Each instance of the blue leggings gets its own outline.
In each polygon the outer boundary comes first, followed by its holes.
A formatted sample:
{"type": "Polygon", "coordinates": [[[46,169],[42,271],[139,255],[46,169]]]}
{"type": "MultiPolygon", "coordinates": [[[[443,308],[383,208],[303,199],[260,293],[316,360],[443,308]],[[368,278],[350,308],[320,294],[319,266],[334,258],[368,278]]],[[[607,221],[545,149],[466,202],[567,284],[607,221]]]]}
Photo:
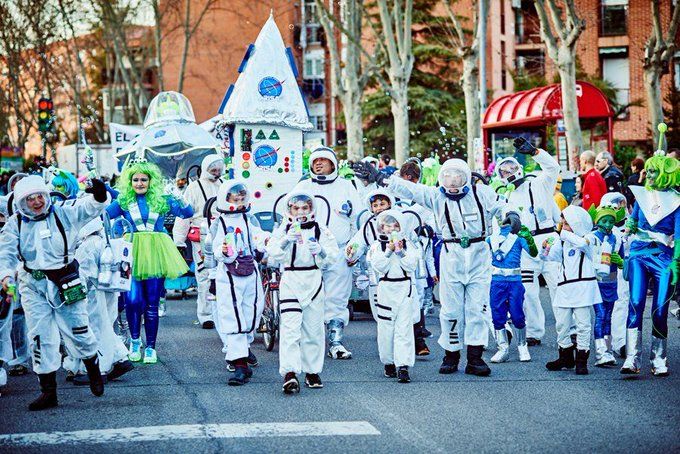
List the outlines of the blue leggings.
{"type": "Polygon", "coordinates": [[[652,333],[654,337],[666,339],[668,331],[667,318],[670,302],[674,290],[671,284],[672,274],[669,269],[672,259],[669,253],[663,253],[652,255],[637,255],[630,258],[628,264],[628,273],[630,292],[629,311],[627,325],[629,329],[636,328],[641,331],[649,280],[652,280],[654,290],[652,302],[652,333]]]}
{"type": "Polygon", "coordinates": [[[494,329],[499,330],[503,329],[507,321],[509,311],[514,328],[523,329],[526,325],[523,307],[525,288],[520,280],[513,281],[492,279],[490,290],[490,302],[494,329]]]}
{"type": "Polygon", "coordinates": [[[139,280],[133,279],[131,287],[126,303],[126,314],[132,339],[140,339],[142,316],[144,317],[146,344],[147,347],[155,348],[156,339],[158,331],[159,321],[158,312],[160,296],[164,288],[164,278],[151,278],[153,279],[139,280]]]}
{"type": "Polygon", "coordinates": [[[603,301],[602,303],[594,305],[595,314],[594,333],[594,339],[602,339],[606,336],[611,335],[611,319],[615,301],[603,301]]]}

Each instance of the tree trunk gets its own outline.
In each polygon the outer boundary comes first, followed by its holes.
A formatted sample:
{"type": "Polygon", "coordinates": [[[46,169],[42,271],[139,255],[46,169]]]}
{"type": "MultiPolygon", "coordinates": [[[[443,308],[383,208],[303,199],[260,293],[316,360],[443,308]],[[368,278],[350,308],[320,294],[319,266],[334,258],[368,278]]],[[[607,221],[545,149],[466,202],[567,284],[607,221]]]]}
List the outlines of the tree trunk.
{"type": "Polygon", "coordinates": [[[653,66],[644,69],[644,81],[647,100],[647,106],[653,142],[655,149],[658,149],[661,144],[658,143],[659,138],[656,132],[658,124],[662,122],[664,118],[663,111],[663,104],[661,90],[661,73],[660,68],[653,66]]]}
{"type": "Polygon", "coordinates": [[[476,164],[475,158],[474,139],[479,136],[481,127],[480,110],[480,104],[478,95],[479,89],[479,79],[478,56],[477,53],[466,55],[463,60],[463,73],[461,79],[462,88],[464,93],[466,114],[467,134],[467,162],[471,169],[474,169],[476,164]]]}
{"type": "Polygon", "coordinates": [[[178,87],[177,91],[182,93],[187,61],[191,35],[190,26],[190,10],[191,0],[186,0],[184,23],[183,27],[184,29],[184,39],[180,66],[179,70],[178,83],[178,87]]]}
{"type": "Polygon", "coordinates": [[[154,30],[155,52],[157,63],[157,73],[159,89],[161,91],[165,91],[164,88],[163,69],[161,57],[162,57],[161,49],[162,41],[161,29],[162,23],[162,19],[159,6],[159,0],[154,0],[153,3],[154,17],[155,21],[154,30]]]}
{"type": "Polygon", "coordinates": [[[563,55],[561,63],[558,67],[561,83],[563,117],[566,133],[569,163],[573,167],[578,161],[578,157],[583,148],[583,142],[580,125],[576,89],[576,70],[574,58],[565,58],[563,55]]]}
{"type": "Polygon", "coordinates": [[[410,146],[408,106],[408,95],[406,83],[399,86],[392,82],[391,109],[394,121],[395,157],[398,168],[410,157],[410,146]]]}
{"type": "Polygon", "coordinates": [[[344,113],[347,139],[347,159],[353,161],[360,161],[364,156],[363,131],[362,109],[361,102],[363,93],[356,87],[349,87],[347,94],[342,101],[343,113],[344,113]]]}

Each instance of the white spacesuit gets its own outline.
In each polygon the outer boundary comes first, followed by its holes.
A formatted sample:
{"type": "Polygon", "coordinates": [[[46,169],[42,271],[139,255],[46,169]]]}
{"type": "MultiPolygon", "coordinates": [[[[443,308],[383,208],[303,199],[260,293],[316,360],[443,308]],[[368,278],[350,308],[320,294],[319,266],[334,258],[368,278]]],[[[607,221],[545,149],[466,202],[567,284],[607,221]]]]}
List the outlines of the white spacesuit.
{"type": "MultiPolygon", "coordinates": [[[[314,196],[317,210],[316,219],[320,225],[328,227],[333,234],[340,250],[344,250],[353,234],[357,216],[361,210],[361,200],[358,192],[349,180],[338,178],[338,162],[334,152],[328,148],[319,148],[312,152],[309,159],[311,178],[298,183],[293,190],[310,193],[314,196]],[[333,168],[330,174],[314,174],[314,168],[316,159],[325,159],[331,161],[333,168]]],[[[325,321],[328,326],[329,356],[336,359],[351,359],[351,352],[347,350],[343,344],[344,329],[349,323],[348,301],[352,290],[352,271],[345,260],[338,260],[322,273],[327,296],[325,302],[325,321]]]]}
{"type": "Polygon", "coordinates": [[[183,247],[188,237],[192,242],[192,253],[195,266],[195,274],[198,286],[197,305],[197,318],[203,328],[209,329],[214,327],[212,302],[209,294],[210,282],[209,270],[205,269],[199,241],[193,241],[199,238],[200,225],[204,218],[203,213],[206,202],[211,198],[216,196],[219,188],[223,181],[221,177],[224,173],[224,162],[222,157],[216,153],[205,157],[202,162],[200,177],[189,184],[184,194],[184,198],[193,209],[194,215],[188,219],[177,218],[172,233],[173,239],[176,245],[183,247]]]}
{"type": "MultiPolygon", "coordinates": [[[[544,150],[539,150],[533,157],[543,170],[534,178],[524,176],[523,168],[514,157],[503,158],[496,166],[496,176],[504,185],[496,191],[504,194],[507,199],[508,209],[519,213],[522,224],[528,227],[537,244],[541,244],[549,235],[556,239],[554,215],[556,205],[553,196],[560,170],[559,163],[544,150]]],[[[539,296],[539,275],[543,274],[550,290],[551,300],[555,290],[558,276],[556,263],[543,261],[538,257],[532,258],[525,250],[522,254],[521,274],[525,290],[524,309],[526,320],[526,335],[530,344],[541,340],[545,332],[545,316],[539,296]]]]}
{"type": "Polygon", "coordinates": [[[247,363],[250,345],[253,341],[264,306],[264,301],[261,277],[255,260],[256,250],[264,250],[265,235],[256,220],[247,214],[249,194],[245,184],[238,180],[229,180],[220,186],[217,195],[216,207],[221,215],[213,221],[213,252],[218,264],[216,272],[217,303],[213,314],[218,332],[223,341],[226,352],[225,359],[233,364],[235,370],[228,383],[233,386],[241,385],[248,381],[252,373],[247,363]],[[228,250],[225,254],[224,247],[228,250]]]}
{"type": "MultiPolygon", "coordinates": [[[[104,226],[100,218],[96,218],[82,228],[79,235],[79,243],[76,250],[75,257],[80,266],[79,271],[87,290],[87,305],[89,321],[93,332],[99,343],[100,363],[100,371],[112,380],[135,368],[128,359],[128,352],[127,348],[119,336],[114,332],[113,324],[118,315],[118,292],[107,291],[99,285],[100,262],[106,243],[103,230],[104,226]]],[[[74,377],[74,384],[89,384],[89,378],[85,375],[74,377]]],[[[80,367],[80,361],[74,361],[75,365],[71,366],[70,370],[77,371],[80,367]]]]}
{"type": "Polygon", "coordinates": [[[379,240],[373,243],[367,255],[367,260],[376,273],[378,280],[376,312],[378,349],[381,362],[385,365],[385,375],[389,377],[397,376],[400,382],[409,382],[408,368],[415,364],[413,317],[413,307],[418,305],[414,300],[413,280],[422,252],[408,237],[407,232],[400,230],[406,225],[405,216],[394,208],[383,212],[378,215],[379,240]]]}
{"type": "Polygon", "coordinates": [[[441,334],[438,343],[447,351],[439,373],[452,373],[457,370],[463,343],[467,346],[467,360],[466,373],[477,375],[488,375],[491,371],[481,358],[483,349],[487,345],[489,332],[484,315],[488,311],[491,268],[491,258],[488,245],[484,241],[490,230],[492,217],[505,205],[488,186],[472,184],[470,167],[461,159],[450,159],[444,163],[439,172],[439,189],[413,183],[394,177],[389,178],[389,188],[397,196],[411,200],[433,211],[444,238],[444,244],[440,258],[440,298],[442,306],[440,313],[441,334]]]}
{"type": "Polygon", "coordinates": [[[296,375],[304,372],[306,376],[306,384],[310,387],[322,387],[321,382],[318,376],[323,367],[324,357],[324,301],[328,292],[325,288],[325,282],[322,278],[323,270],[333,265],[341,256],[336,240],[330,230],[314,221],[316,201],[311,194],[300,191],[292,191],[286,201],[288,222],[276,229],[268,243],[266,250],[271,258],[282,265],[284,270],[280,282],[280,316],[279,371],[284,378],[284,393],[299,392],[299,383],[296,375]]]}
{"type": "Polygon", "coordinates": [[[103,182],[92,179],[92,187],[87,190],[94,197],[83,197],[75,205],[63,206],[51,206],[49,190],[40,176],[30,176],[19,181],[15,187],[14,195],[18,212],[8,220],[0,236],[0,278],[6,288],[8,278],[14,275],[18,262],[23,262],[23,268],[19,272],[18,284],[26,316],[34,371],[38,374],[42,393],[28,408],[32,410],[40,410],[57,405],[56,384],[56,372],[62,364],[59,349],[61,335],[75,357],[84,361],[90,380],[90,388],[93,394],[100,395],[105,391],[100,372],[97,353],[98,345],[89,323],[87,312],[86,292],[80,278],[75,254],[78,232],[87,223],[99,215],[105,207],[108,197],[103,182]]]}

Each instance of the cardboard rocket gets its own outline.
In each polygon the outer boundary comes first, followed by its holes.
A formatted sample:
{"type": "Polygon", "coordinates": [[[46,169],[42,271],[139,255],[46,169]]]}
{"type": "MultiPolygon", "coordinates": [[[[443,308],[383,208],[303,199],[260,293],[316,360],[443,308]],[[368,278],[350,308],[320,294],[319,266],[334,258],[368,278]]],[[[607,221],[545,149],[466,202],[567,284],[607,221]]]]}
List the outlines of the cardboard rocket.
{"type": "Polygon", "coordinates": [[[239,75],[235,84],[230,86],[219,109],[223,123],[228,124],[232,162],[231,177],[244,180],[250,190],[253,214],[260,219],[263,228],[269,228],[273,222],[271,214],[275,201],[293,188],[302,176],[303,132],[312,129],[306,104],[296,79],[298,74],[291,50],[285,47],[282,37],[271,15],[260,32],[254,44],[249,46],[238,70],[239,75]]]}

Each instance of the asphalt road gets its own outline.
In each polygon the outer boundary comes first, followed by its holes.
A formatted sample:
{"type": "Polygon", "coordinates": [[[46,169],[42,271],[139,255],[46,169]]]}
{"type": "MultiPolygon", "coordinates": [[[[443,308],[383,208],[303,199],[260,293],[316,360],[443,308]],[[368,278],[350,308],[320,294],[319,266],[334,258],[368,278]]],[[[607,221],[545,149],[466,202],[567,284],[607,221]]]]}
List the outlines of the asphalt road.
{"type": "MultiPolygon", "coordinates": [[[[242,387],[226,386],[227,374],[217,333],[196,326],[194,300],[168,302],[169,315],[162,320],[158,344],[158,365],[138,365],[135,370],[106,388],[105,396],[96,399],[85,389],[66,384],[62,373],[59,377],[59,408],[36,413],[26,411],[26,405],[36,396],[36,376],[10,377],[9,387],[0,399],[0,451],[57,452],[91,449],[106,452],[134,449],[150,452],[400,452],[637,452],[677,452],[680,448],[678,407],[680,403],[680,322],[670,318],[669,352],[671,375],[666,378],[652,378],[647,364],[650,320],[645,319],[643,373],[634,379],[623,379],[618,370],[591,367],[589,376],[577,376],[572,372],[548,372],[543,364],[555,357],[555,332],[551,312],[546,305],[548,330],[542,346],[530,348],[533,362],[519,364],[514,351],[512,362],[492,366],[492,375],[484,379],[459,373],[446,376],[437,374],[442,354],[434,339],[428,340],[434,354],[414,366],[410,385],[383,378],[375,338],[375,324],[367,315],[349,324],[346,338],[355,358],[349,361],[326,361],[323,390],[302,389],[300,395],[282,395],[277,352],[266,352],[259,338],[253,348],[260,361],[251,383],[242,387]],[[8,438],[6,434],[48,433],[68,432],[51,437],[46,434],[8,438]]],[[[435,334],[439,331],[436,317],[429,317],[428,326],[435,334]]]]}

